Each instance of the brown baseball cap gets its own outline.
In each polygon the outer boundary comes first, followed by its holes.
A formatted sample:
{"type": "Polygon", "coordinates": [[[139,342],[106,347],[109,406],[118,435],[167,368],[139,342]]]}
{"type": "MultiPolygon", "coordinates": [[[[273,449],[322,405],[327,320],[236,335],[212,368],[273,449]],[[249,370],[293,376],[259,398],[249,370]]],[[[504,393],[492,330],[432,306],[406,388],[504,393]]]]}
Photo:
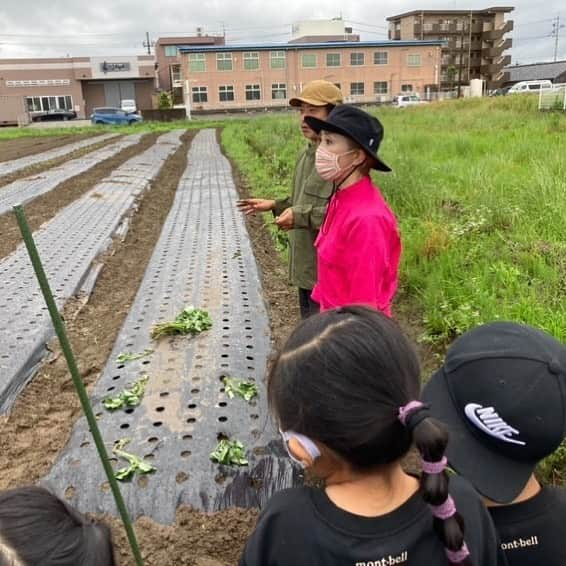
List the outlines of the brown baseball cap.
{"type": "Polygon", "coordinates": [[[299,95],[297,97],[290,99],[289,104],[294,107],[298,107],[303,103],[309,104],[313,106],[337,105],[343,103],[343,97],[341,91],[333,83],[323,80],[314,80],[306,85],[299,95]]]}

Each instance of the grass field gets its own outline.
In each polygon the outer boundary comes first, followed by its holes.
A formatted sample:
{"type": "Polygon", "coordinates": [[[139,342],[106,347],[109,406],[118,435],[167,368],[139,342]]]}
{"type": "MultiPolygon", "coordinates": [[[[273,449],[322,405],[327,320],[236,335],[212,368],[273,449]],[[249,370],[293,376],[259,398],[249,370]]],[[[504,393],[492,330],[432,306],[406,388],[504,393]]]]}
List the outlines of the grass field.
{"type": "MultiPolygon", "coordinates": [[[[381,154],[394,170],[391,175],[378,174],[375,178],[397,215],[401,226],[404,247],[400,301],[407,301],[423,316],[423,340],[442,345],[477,323],[499,319],[510,319],[536,325],[566,341],[566,150],[566,116],[557,113],[541,114],[536,110],[536,99],[519,96],[459,101],[401,110],[385,108],[374,110],[385,125],[385,138],[381,154]]],[[[296,155],[304,143],[293,119],[270,118],[246,124],[229,124],[223,130],[223,144],[246,177],[254,194],[269,197],[276,197],[288,191],[296,155]]]]}
{"type": "MultiPolygon", "coordinates": [[[[408,109],[375,108],[371,110],[383,121],[386,136],[380,154],[395,171],[390,175],[378,174],[374,177],[399,219],[404,247],[398,300],[422,326],[421,340],[432,344],[439,353],[457,336],[479,323],[500,319],[524,322],[544,329],[565,342],[566,335],[566,115],[558,113],[539,113],[535,97],[519,96],[455,101],[408,109]]],[[[222,138],[224,147],[243,173],[254,195],[275,198],[289,191],[295,159],[304,143],[295,120],[270,118],[251,123],[225,126],[222,138]]],[[[541,467],[541,474],[548,480],[566,485],[566,450],[565,446],[541,467]]]]}

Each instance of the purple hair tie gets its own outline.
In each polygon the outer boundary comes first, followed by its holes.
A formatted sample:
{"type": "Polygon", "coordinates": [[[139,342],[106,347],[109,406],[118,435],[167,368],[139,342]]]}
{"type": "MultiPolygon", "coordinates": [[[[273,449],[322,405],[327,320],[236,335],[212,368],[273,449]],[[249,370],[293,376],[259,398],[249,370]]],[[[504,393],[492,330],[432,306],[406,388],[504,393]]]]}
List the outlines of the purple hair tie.
{"type": "Polygon", "coordinates": [[[433,516],[441,520],[445,520],[455,515],[456,511],[456,507],[454,501],[450,495],[449,495],[444,503],[438,506],[430,505],[432,512],[433,516]]]}
{"type": "Polygon", "coordinates": [[[434,462],[430,462],[423,459],[421,460],[421,464],[423,472],[430,474],[438,474],[442,473],[445,469],[448,463],[447,458],[443,457],[440,461],[434,462]]]}
{"type": "Polygon", "coordinates": [[[422,402],[414,400],[406,404],[406,405],[399,408],[398,417],[401,423],[405,426],[406,424],[406,420],[410,414],[416,410],[421,408],[425,406],[422,402]]]}
{"type": "Polygon", "coordinates": [[[451,551],[453,550],[446,549],[446,554],[450,562],[455,563],[459,563],[465,560],[470,554],[467,546],[465,542],[464,542],[460,550],[456,551],[451,551]]]}

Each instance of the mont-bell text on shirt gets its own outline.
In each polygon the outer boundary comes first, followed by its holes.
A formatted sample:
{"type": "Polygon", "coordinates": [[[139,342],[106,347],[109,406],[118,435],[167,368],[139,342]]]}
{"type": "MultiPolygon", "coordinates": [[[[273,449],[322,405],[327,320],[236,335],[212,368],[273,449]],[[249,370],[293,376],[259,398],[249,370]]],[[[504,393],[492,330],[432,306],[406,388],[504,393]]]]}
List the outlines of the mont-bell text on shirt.
{"type": "Polygon", "coordinates": [[[392,556],[390,555],[377,560],[362,562],[356,562],[354,566],[387,566],[399,564],[407,563],[408,559],[408,553],[409,552],[405,551],[397,556],[392,556]]]}

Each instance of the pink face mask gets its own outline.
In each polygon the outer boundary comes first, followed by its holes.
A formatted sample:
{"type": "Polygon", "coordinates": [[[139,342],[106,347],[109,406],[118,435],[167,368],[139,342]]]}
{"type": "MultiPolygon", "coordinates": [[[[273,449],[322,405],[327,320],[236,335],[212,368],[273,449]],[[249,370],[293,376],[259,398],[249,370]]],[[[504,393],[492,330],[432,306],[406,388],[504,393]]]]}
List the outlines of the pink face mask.
{"type": "Polygon", "coordinates": [[[334,182],[338,181],[344,172],[346,170],[339,165],[339,158],[345,155],[352,153],[357,150],[352,150],[339,154],[335,154],[320,146],[319,146],[316,152],[315,161],[315,167],[320,177],[325,181],[334,182]]]}

